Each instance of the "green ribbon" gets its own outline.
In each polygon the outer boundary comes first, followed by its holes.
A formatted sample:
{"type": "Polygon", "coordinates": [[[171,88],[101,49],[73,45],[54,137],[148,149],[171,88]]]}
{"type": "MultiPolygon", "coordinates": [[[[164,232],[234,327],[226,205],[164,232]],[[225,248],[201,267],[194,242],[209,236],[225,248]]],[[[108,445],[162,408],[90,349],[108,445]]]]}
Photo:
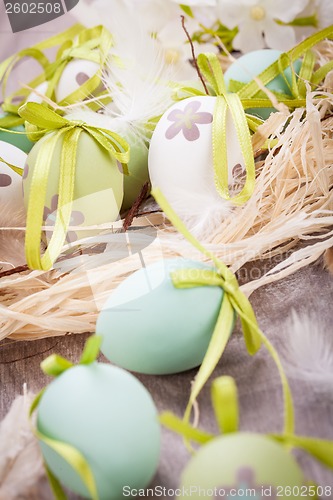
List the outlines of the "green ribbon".
{"type": "Polygon", "coordinates": [[[241,291],[236,277],[229,268],[212,253],[205,248],[189,231],[171,207],[160,190],[156,188],[151,192],[155,199],[174,227],[199,251],[214,263],[217,271],[184,269],[171,273],[171,279],[176,288],[190,288],[198,286],[220,286],[225,292],[218,318],[207,352],[193,384],[189,401],[184,416],[184,422],[187,423],[190,419],[192,408],[198,396],[217,365],[227,345],[234,322],[235,313],[240,317],[245,343],[250,356],[256,354],[263,343],[277,366],[281,380],[284,398],[284,434],[294,434],[294,410],[291,392],[287,378],[278,355],[275,349],[259,327],[252,306],[245,294],[241,291]]]}
{"type": "MultiPolygon", "coordinates": [[[[227,434],[239,432],[239,407],[237,389],[234,379],[232,377],[222,376],[213,381],[211,389],[211,396],[213,409],[220,434],[227,434]]],[[[287,449],[300,448],[307,452],[328,467],[333,469],[333,441],[326,440],[302,436],[297,436],[293,433],[279,435],[268,435],[267,437],[285,445],[287,449]]],[[[160,422],[167,428],[182,436],[187,440],[190,440],[200,445],[204,445],[219,436],[201,430],[180,419],[171,412],[164,412],[160,417],[160,422]]]]}
{"type": "MultiPolygon", "coordinates": [[[[48,87],[45,95],[50,98],[54,98],[54,91],[66,65],[73,59],[83,59],[95,62],[100,66],[100,70],[75,91],[59,102],[59,107],[85,100],[89,96],[96,92],[101,84],[101,75],[103,67],[109,56],[109,51],[113,44],[112,36],[102,25],[89,29],[77,24],[68,30],[28,49],[23,50],[9,58],[0,65],[0,79],[2,86],[3,95],[6,96],[6,88],[9,75],[18,62],[27,57],[34,58],[42,68],[43,73],[29,83],[28,87],[35,88],[43,82],[48,81],[48,87]],[[48,58],[44,55],[43,50],[60,45],[55,62],[51,63],[48,58]]],[[[4,111],[17,117],[18,109],[26,102],[26,98],[30,95],[31,89],[21,88],[5,98],[2,107],[4,111]],[[14,102],[20,97],[20,103],[14,102]]],[[[0,125],[7,129],[9,119],[3,116],[0,120],[0,125]]],[[[87,103],[89,107],[94,110],[100,105],[93,103],[87,103]]],[[[15,126],[24,123],[22,119],[16,118],[15,126]]],[[[102,98],[105,93],[102,89],[97,95],[102,98]]],[[[110,100],[109,96],[105,97],[110,100]]]]}
{"type": "Polygon", "coordinates": [[[2,162],[4,163],[15,172],[21,176],[23,175],[23,169],[14,165],[9,163],[6,161],[1,157],[0,158],[0,162],[2,162]]]}
{"type": "MultiPolygon", "coordinates": [[[[92,499],[97,500],[99,499],[98,493],[94,477],[91,469],[83,454],[74,447],[68,444],[48,437],[35,428],[33,430],[38,440],[46,445],[64,459],[76,472],[86,487],[92,499]]],[[[70,361],[60,356],[52,355],[42,362],[41,367],[45,374],[55,377],[60,375],[74,366],[70,361]]],[[[99,353],[102,338],[97,336],[92,336],[87,341],[83,353],[79,362],[80,365],[87,365],[95,362],[99,353]]],[[[66,500],[66,496],[58,479],[45,463],[45,468],[51,488],[57,500],[66,500]]],[[[33,402],[30,409],[30,418],[37,409],[45,390],[44,388],[37,396],[33,402]]]]}
{"type": "Polygon", "coordinates": [[[227,200],[231,200],[235,205],[240,205],[245,203],[251,196],[254,190],[255,184],[255,165],[252,146],[250,131],[247,123],[247,119],[240,99],[237,94],[228,94],[225,86],[224,77],[218,57],[214,54],[206,53],[208,54],[200,54],[197,61],[200,71],[216,95],[216,102],[214,111],[212,136],[214,176],[216,188],[221,197],[227,200]],[[241,191],[235,196],[231,196],[229,190],[228,148],[227,145],[227,118],[228,110],[231,114],[236,131],[243,159],[246,172],[246,181],[241,191]]]}
{"type": "Polygon", "coordinates": [[[52,268],[53,264],[60,254],[66,238],[66,234],[70,223],[74,190],[78,142],[82,133],[86,132],[103,148],[122,164],[124,173],[128,174],[127,166],[130,156],[128,143],[117,134],[109,130],[96,128],[85,123],[70,121],[42,105],[34,103],[28,103],[20,108],[19,113],[21,117],[33,126],[33,135],[39,137],[47,136],[38,154],[31,183],[27,214],[27,221],[25,245],[27,263],[30,268],[47,271],[52,268]],[[48,178],[55,149],[59,139],[63,139],[63,145],[61,154],[60,175],[58,191],[59,199],[54,231],[45,254],[41,256],[40,242],[42,237],[43,215],[48,182],[48,178]]]}

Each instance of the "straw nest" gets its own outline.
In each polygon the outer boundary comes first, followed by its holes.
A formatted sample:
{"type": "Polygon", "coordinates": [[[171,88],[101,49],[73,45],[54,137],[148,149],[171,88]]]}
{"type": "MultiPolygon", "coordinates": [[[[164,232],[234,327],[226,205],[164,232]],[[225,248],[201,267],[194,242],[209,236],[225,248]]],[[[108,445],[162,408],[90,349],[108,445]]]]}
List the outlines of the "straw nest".
{"type": "MultiPolygon", "coordinates": [[[[308,92],[306,108],[298,108],[292,114],[282,108],[265,122],[253,137],[253,148],[256,159],[257,177],[255,192],[245,206],[233,208],[229,216],[220,221],[203,243],[236,272],[241,273],[241,269],[249,262],[268,259],[267,271],[242,284],[242,289],[248,296],[259,287],[279,280],[316,260],[326,252],[331,266],[331,249],[333,245],[333,73],[329,73],[318,93],[308,92]],[[267,138],[276,138],[274,145],[263,157],[262,148],[267,138]]],[[[27,271],[24,267],[15,269],[17,262],[6,254],[13,244],[23,246],[24,227],[14,228],[0,220],[0,261],[7,265],[0,273],[0,339],[6,338],[28,340],[71,333],[93,332],[98,314],[112,290],[132,272],[159,259],[179,255],[199,259],[203,259],[173,229],[157,207],[148,202],[141,207],[128,231],[122,232],[122,220],[105,230],[103,235],[87,240],[82,240],[70,249],[64,248],[63,256],[51,272],[27,271]]],[[[333,58],[333,42],[323,42],[317,50],[321,64],[333,58]]]]}

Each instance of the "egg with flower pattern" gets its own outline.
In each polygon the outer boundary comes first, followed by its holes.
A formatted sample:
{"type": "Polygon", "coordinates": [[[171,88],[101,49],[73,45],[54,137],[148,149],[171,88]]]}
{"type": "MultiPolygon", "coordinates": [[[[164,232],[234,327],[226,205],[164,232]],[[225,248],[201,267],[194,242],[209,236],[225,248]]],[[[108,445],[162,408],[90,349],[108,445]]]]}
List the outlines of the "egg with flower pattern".
{"type": "Polygon", "coordinates": [[[306,492],[305,479],[301,470],[294,458],[284,447],[268,437],[257,434],[243,433],[233,433],[217,437],[201,448],[189,462],[182,474],[181,499],[187,498],[186,492],[192,489],[191,499],[198,500],[203,497],[207,499],[216,500],[223,497],[245,498],[250,496],[259,500],[263,500],[268,497],[286,499],[301,496],[302,490],[306,492]]]}
{"type": "MultiPolygon", "coordinates": [[[[149,172],[152,185],[161,189],[171,205],[176,208],[181,204],[186,204],[189,213],[197,210],[198,201],[203,199],[203,204],[210,204],[215,197],[221,198],[216,189],[213,161],[213,148],[222,147],[218,139],[213,140],[213,121],[217,97],[211,96],[196,96],[184,100],[175,104],[162,116],[153,134],[149,151],[149,172]]],[[[227,174],[229,185],[233,185],[245,170],[245,162],[241,152],[239,141],[230,111],[227,110],[226,132],[228,172],[227,174]]]]}
{"type": "Polygon", "coordinates": [[[4,141],[0,141],[0,200],[1,204],[4,204],[13,211],[19,211],[24,209],[22,190],[22,177],[14,170],[9,165],[23,169],[27,158],[27,154],[15,146],[4,141]]]}

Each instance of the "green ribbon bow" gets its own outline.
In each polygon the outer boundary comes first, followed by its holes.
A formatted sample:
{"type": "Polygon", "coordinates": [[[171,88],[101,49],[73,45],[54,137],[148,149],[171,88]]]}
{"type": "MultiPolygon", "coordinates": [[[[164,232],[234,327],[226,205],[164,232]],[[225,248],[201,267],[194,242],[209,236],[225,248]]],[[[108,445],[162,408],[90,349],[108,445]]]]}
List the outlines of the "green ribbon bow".
{"type": "MultiPolygon", "coordinates": [[[[215,416],[219,431],[222,435],[239,432],[239,408],[237,387],[233,377],[223,376],[214,380],[211,387],[211,398],[215,416]]],[[[293,433],[285,433],[281,435],[270,434],[266,436],[286,446],[289,450],[295,447],[300,448],[310,454],[326,466],[333,469],[333,441],[326,440],[301,436],[297,436],[293,433]]],[[[160,422],[167,428],[184,437],[184,439],[203,445],[204,445],[219,436],[201,430],[180,419],[171,412],[164,412],[160,417],[160,422]]]]}
{"type": "Polygon", "coordinates": [[[31,137],[40,138],[47,134],[47,138],[42,145],[37,158],[32,179],[28,204],[25,245],[27,265],[32,269],[49,270],[58,257],[65,242],[67,232],[70,222],[73,201],[78,141],[83,131],[87,133],[118,161],[122,164],[124,173],[128,175],[127,165],[130,159],[129,146],[126,140],[110,130],[97,128],[82,122],[70,121],[42,105],[34,103],[28,103],[20,108],[19,113],[21,117],[34,127],[31,137]],[[42,236],[43,214],[47,189],[48,178],[53,156],[58,140],[63,138],[63,144],[61,156],[59,187],[59,199],[54,231],[45,254],[41,257],[40,243],[42,236]]]}
{"type": "MultiPolygon", "coordinates": [[[[47,80],[48,84],[46,96],[50,98],[54,98],[54,90],[66,65],[74,58],[92,61],[100,65],[100,70],[93,77],[88,80],[78,89],[57,104],[61,106],[72,104],[85,99],[99,88],[101,84],[101,74],[103,67],[109,56],[109,52],[113,42],[111,34],[102,25],[87,30],[81,24],[76,24],[68,30],[30,48],[22,50],[17,54],[9,58],[0,65],[0,81],[2,81],[2,92],[4,97],[3,110],[10,115],[0,118],[0,126],[7,128],[23,124],[22,118],[18,117],[18,110],[25,102],[32,90],[23,87],[6,97],[6,90],[7,82],[10,74],[19,61],[28,57],[37,61],[43,70],[42,74],[29,83],[27,87],[34,88],[47,80]],[[44,49],[60,46],[55,61],[51,63],[44,53],[44,49]]],[[[96,109],[98,105],[94,103],[88,103],[92,109],[96,109]]],[[[101,91],[98,96],[103,97],[105,92],[101,91]]]]}
{"type": "MultiPolygon", "coordinates": [[[[98,500],[99,498],[94,476],[90,467],[83,454],[74,447],[66,443],[55,440],[48,437],[35,428],[34,433],[39,440],[50,448],[65,460],[76,472],[88,490],[90,495],[93,500],[98,500]]],[[[46,375],[57,377],[74,366],[69,360],[57,355],[52,355],[41,363],[41,368],[46,375]]],[[[92,336],[87,341],[83,353],[79,362],[80,365],[88,365],[94,363],[98,356],[101,342],[101,338],[97,336],[92,336]]],[[[44,464],[52,491],[57,500],[66,500],[66,496],[60,483],[46,464],[44,464]]],[[[30,419],[37,408],[46,389],[43,389],[37,396],[33,402],[30,409],[30,419]]]]}
{"type": "Polygon", "coordinates": [[[216,271],[181,269],[170,274],[175,288],[190,288],[198,286],[220,286],[225,292],[217,322],[206,354],[193,384],[189,401],[184,417],[184,422],[188,424],[192,408],[198,396],[217,365],[227,345],[234,322],[235,313],[240,317],[246,346],[249,354],[254,355],[260,348],[263,343],[275,362],[281,379],[284,397],[284,433],[289,435],[294,433],[294,410],[291,392],[286,375],[278,355],[275,349],[259,327],[251,304],[246,296],[240,289],[236,277],[223,262],[217,259],[215,255],[203,247],[199,241],[191,234],[169,204],[160,190],[156,188],[151,192],[155,199],[174,227],[198,250],[212,261],[216,267],[216,271]]]}

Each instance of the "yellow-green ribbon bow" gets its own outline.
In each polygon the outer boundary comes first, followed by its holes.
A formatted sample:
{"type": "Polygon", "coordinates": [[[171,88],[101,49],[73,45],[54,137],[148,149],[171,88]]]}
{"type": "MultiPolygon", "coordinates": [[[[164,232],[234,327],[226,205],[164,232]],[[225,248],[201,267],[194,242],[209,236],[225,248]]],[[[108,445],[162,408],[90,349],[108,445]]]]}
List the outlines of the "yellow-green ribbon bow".
{"type": "Polygon", "coordinates": [[[28,103],[20,108],[19,113],[22,118],[35,127],[32,136],[39,138],[47,134],[46,138],[40,149],[35,166],[31,184],[28,204],[25,246],[27,264],[31,269],[46,270],[51,269],[53,264],[58,257],[65,242],[67,232],[70,222],[73,200],[78,142],[82,132],[85,131],[118,161],[122,164],[124,173],[128,174],[127,166],[130,157],[128,142],[117,134],[109,130],[90,126],[83,122],[72,122],[40,104],[28,103]],[[53,156],[59,138],[63,138],[63,144],[61,156],[59,187],[59,199],[54,231],[45,254],[41,257],[40,244],[42,235],[43,215],[48,182],[48,178],[53,156]]]}
{"type": "MultiPolygon", "coordinates": [[[[33,58],[39,63],[43,70],[42,74],[29,83],[27,87],[34,88],[47,80],[48,86],[45,95],[50,98],[54,98],[54,91],[67,64],[73,59],[83,59],[95,62],[101,67],[97,73],[58,104],[63,106],[82,101],[101,87],[101,74],[110,52],[113,42],[112,36],[104,26],[98,26],[88,29],[78,24],[68,30],[28,49],[23,50],[5,61],[0,66],[0,81],[2,81],[4,100],[2,107],[4,111],[15,116],[30,94],[31,90],[23,87],[6,97],[6,86],[9,75],[18,62],[27,57],[33,58]],[[51,63],[42,50],[60,45],[55,62],[51,63]]],[[[0,121],[0,126],[8,128],[8,117],[3,117],[0,121]]],[[[88,103],[93,110],[99,105],[95,103],[88,103]]],[[[22,124],[23,120],[17,119],[15,125],[22,124]]],[[[98,96],[102,97],[105,92],[101,89],[98,96]]]]}
{"type": "MultiPolygon", "coordinates": [[[[35,427],[34,433],[40,442],[45,444],[65,460],[76,472],[89,492],[90,496],[93,500],[98,500],[99,498],[94,476],[88,463],[82,453],[70,444],[53,439],[46,436],[35,427]]],[[[69,360],[57,355],[52,355],[41,363],[41,368],[46,375],[57,377],[74,366],[69,360]]],[[[96,361],[99,352],[101,341],[101,337],[93,336],[87,340],[83,353],[79,362],[80,365],[88,365],[96,361]]],[[[66,496],[60,483],[46,464],[44,464],[51,488],[57,500],[66,500],[66,496]]],[[[30,418],[38,407],[45,390],[44,388],[37,396],[33,402],[30,409],[30,418]]]]}
{"type": "MultiPolygon", "coordinates": [[[[62,44],[78,35],[82,31],[86,29],[80,24],[76,24],[67,30],[33,46],[33,47],[23,50],[11,56],[0,64],[0,81],[2,85],[2,92],[4,100],[2,107],[4,111],[17,115],[18,107],[24,102],[26,97],[30,94],[31,90],[24,88],[16,91],[7,97],[6,92],[7,82],[10,75],[15,66],[22,60],[26,58],[33,58],[41,67],[44,72],[28,84],[28,86],[34,88],[45,81],[45,72],[50,63],[50,62],[44,52],[47,49],[62,45],[62,44]],[[21,98],[19,103],[14,103],[15,99],[21,98]]],[[[6,128],[5,119],[8,117],[0,118],[0,125],[6,128]]],[[[23,120],[18,123],[16,121],[15,125],[22,124],[23,120]]]]}
{"type": "Polygon", "coordinates": [[[213,156],[213,163],[216,189],[223,199],[231,200],[236,205],[244,204],[250,198],[253,193],[255,185],[255,165],[250,131],[245,113],[240,99],[237,94],[229,94],[226,89],[223,72],[219,61],[216,55],[212,53],[198,55],[198,66],[202,74],[216,94],[216,102],[214,111],[212,136],[213,156]],[[229,187],[228,152],[227,133],[227,115],[230,111],[236,131],[243,159],[246,172],[246,178],[245,183],[241,191],[235,196],[230,196],[229,187]]]}
{"type": "MultiPolygon", "coordinates": [[[[219,431],[223,435],[231,433],[235,433],[239,431],[239,408],[237,387],[233,377],[223,376],[214,380],[211,387],[211,398],[215,416],[219,431]]],[[[296,447],[302,449],[314,457],[328,467],[333,469],[333,441],[326,440],[302,436],[297,436],[293,433],[279,435],[273,434],[266,436],[284,445],[289,449],[296,447]]],[[[160,417],[160,422],[166,427],[182,436],[186,439],[198,443],[204,445],[219,436],[201,430],[180,419],[171,412],[164,412],[160,417]]]]}
{"type": "Polygon", "coordinates": [[[175,228],[198,250],[213,261],[217,271],[202,270],[181,270],[171,273],[173,284],[178,288],[189,288],[199,286],[220,286],[225,292],[217,322],[207,351],[201,366],[193,384],[189,401],[184,418],[185,424],[189,421],[192,408],[199,394],[216,367],[226,347],[234,322],[235,313],[240,317],[246,346],[249,354],[253,355],[260,349],[262,342],[272,357],[277,367],[281,379],[284,397],[284,434],[294,434],[294,412],[292,396],[286,375],[278,355],[275,349],[261,330],[258,325],[254,311],[248,299],[240,289],[236,278],[230,269],[211,252],[204,248],[201,244],[189,231],[171,207],[160,190],[156,188],[151,192],[157,202],[175,228]]]}

